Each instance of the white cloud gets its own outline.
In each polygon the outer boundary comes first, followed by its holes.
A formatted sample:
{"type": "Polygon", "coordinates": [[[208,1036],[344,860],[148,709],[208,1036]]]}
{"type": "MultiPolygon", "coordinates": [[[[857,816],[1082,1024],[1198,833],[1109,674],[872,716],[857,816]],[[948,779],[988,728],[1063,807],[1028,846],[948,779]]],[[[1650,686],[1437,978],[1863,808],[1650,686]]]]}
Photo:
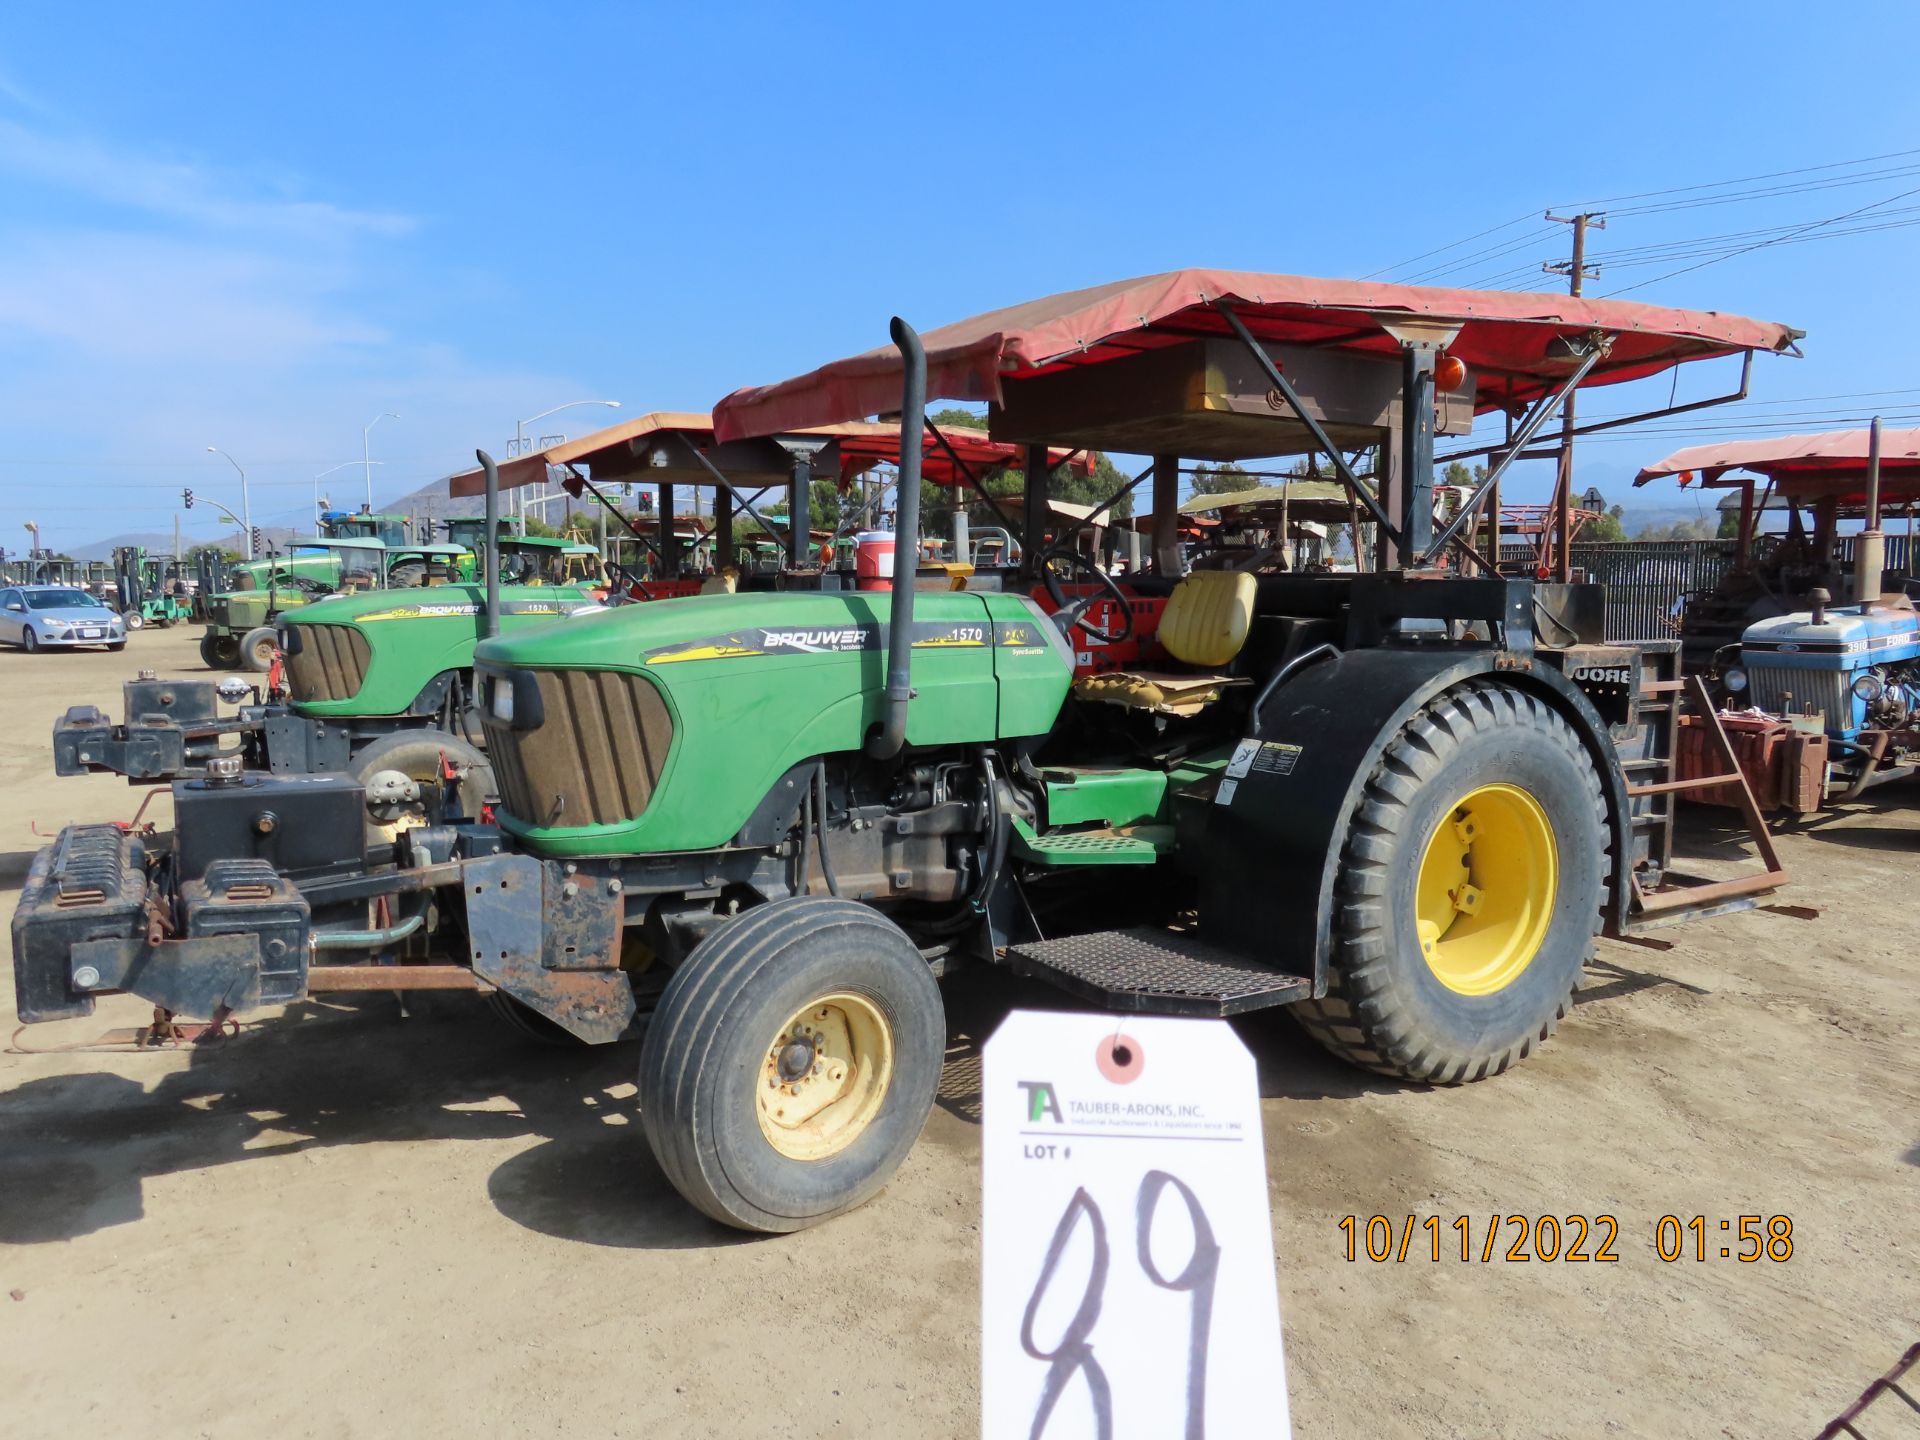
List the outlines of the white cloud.
{"type": "Polygon", "coordinates": [[[343,266],[195,241],[102,232],[50,232],[0,231],[0,272],[8,277],[0,292],[0,327],[66,352],[109,363],[232,366],[283,371],[347,347],[377,346],[389,338],[383,329],[352,316],[340,294],[352,277],[343,266]]]}
{"type": "Polygon", "coordinates": [[[0,173],[40,182],[100,201],[208,229],[249,232],[284,232],[313,240],[368,235],[399,235],[414,228],[410,217],[351,209],[325,202],[278,195],[246,194],[238,183],[201,165],[110,148],[87,138],[59,135],[0,117],[0,173]]]}
{"type": "MultiPolygon", "coordinates": [[[[474,444],[503,444],[515,415],[597,387],[574,376],[536,373],[505,358],[471,358],[432,333],[390,323],[389,313],[419,313],[418,304],[386,304],[415,282],[422,261],[409,242],[411,219],[305,196],[297,183],[257,186],[205,162],[174,159],[84,136],[0,77],[0,178],[10,197],[0,216],[0,429],[15,438],[0,462],[0,534],[33,510],[53,544],[76,548],[118,532],[168,529],[182,484],[237,506],[237,478],[205,446],[217,443],[247,465],[256,520],[284,525],[304,516],[315,472],[360,454],[362,425],[383,410],[401,413],[374,433],[376,496],[393,496],[469,463],[474,444]],[[68,497],[46,514],[49,493],[68,497]]],[[[346,470],[326,481],[340,499],[360,497],[358,474],[346,470]]],[[[216,522],[198,506],[186,518],[190,537],[216,522]]]]}

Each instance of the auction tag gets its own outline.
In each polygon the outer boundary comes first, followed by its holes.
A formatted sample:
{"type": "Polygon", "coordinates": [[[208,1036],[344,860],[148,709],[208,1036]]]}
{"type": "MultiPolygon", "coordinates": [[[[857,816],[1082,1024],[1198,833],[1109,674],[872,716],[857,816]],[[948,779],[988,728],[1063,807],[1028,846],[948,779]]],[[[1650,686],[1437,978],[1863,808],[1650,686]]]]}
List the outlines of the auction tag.
{"type": "Polygon", "coordinates": [[[1035,1440],[1236,1437],[1285,1440],[1290,1433],[1264,1154],[1254,1060],[1224,1021],[1015,1011],[984,1047],[982,1436],[1035,1440]]]}

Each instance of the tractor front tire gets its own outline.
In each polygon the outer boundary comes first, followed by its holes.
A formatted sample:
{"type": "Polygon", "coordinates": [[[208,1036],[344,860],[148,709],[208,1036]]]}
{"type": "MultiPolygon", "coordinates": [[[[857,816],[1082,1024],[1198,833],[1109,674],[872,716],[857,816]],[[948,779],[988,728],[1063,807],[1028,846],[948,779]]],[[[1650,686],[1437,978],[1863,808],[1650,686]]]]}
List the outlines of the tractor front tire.
{"type": "Polygon", "coordinates": [[[275,628],[264,624],[248,632],[239,643],[239,656],[243,669],[255,673],[265,673],[270,670],[278,649],[279,639],[275,628]]]}
{"type": "Polygon", "coordinates": [[[944,1058],[945,1018],[937,983],[918,949],[898,927],[868,907],[846,900],[797,896],[756,907],[700,942],[670,978],[644,1041],[638,1079],[642,1120],[654,1154],[670,1182],[691,1204],[722,1223],[767,1234],[797,1231],[855,1207],[881,1189],[912,1148],[930,1111],[944,1058]]]}
{"type": "Polygon", "coordinates": [[[144,627],[146,622],[144,614],[138,609],[126,611],[123,617],[129,630],[138,630],[144,627]]]}
{"type": "MultiPolygon", "coordinates": [[[[383,735],[351,758],[351,773],[363,786],[381,771],[396,770],[414,781],[424,789],[442,783],[442,761],[451,761],[466,771],[458,783],[457,797],[461,812],[468,820],[478,820],[482,806],[496,798],[493,772],[484,754],[464,740],[437,728],[410,728],[383,735]]],[[[404,813],[378,814],[368,811],[368,838],[374,844],[391,843],[401,829],[425,820],[425,804],[404,813]]]]}
{"type": "Polygon", "coordinates": [[[1549,1037],[1565,1014],[1600,924],[1609,834],[1599,774],[1571,726],[1539,698],[1511,686],[1482,681],[1451,689],[1410,717],[1387,746],[1348,822],[1336,891],[1327,994],[1291,1008],[1309,1034],[1335,1054],[1361,1067],[1422,1083],[1457,1084],[1501,1073],[1549,1037]]]}

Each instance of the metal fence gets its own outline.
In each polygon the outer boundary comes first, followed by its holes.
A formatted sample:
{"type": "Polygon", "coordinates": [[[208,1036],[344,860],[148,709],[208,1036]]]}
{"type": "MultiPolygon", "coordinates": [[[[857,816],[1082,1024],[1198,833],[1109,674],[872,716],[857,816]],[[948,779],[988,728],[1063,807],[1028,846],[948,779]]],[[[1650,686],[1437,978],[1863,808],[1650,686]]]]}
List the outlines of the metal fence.
{"type": "MultiPolygon", "coordinates": [[[[1671,620],[1676,600],[1687,592],[1712,588],[1732,565],[1734,546],[1729,540],[1684,540],[1574,544],[1571,555],[1572,566],[1607,587],[1606,632],[1610,641],[1671,639],[1676,635],[1671,620]]],[[[1535,554],[1531,546],[1508,544],[1502,547],[1502,560],[1525,562],[1535,554]]]]}
{"type": "MultiPolygon", "coordinates": [[[[1671,639],[1676,635],[1671,621],[1676,601],[1685,593],[1713,588],[1732,566],[1735,546],[1729,539],[1574,544],[1571,557],[1573,568],[1607,587],[1606,635],[1612,641],[1671,639]]],[[[1888,533],[1885,537],[1885,568],[1912,574],[1909,557],[1920,550],[1910,533],[1888,533]]],[[[1835,567],[1844,574],[1852,570],[1856,536],[1849,534],[1835,538],[1835,567]]],[[[1530,544],[1508,542],[1501,547],[1502,562],[1529,563],[1536,553],[1530,544]]]]}

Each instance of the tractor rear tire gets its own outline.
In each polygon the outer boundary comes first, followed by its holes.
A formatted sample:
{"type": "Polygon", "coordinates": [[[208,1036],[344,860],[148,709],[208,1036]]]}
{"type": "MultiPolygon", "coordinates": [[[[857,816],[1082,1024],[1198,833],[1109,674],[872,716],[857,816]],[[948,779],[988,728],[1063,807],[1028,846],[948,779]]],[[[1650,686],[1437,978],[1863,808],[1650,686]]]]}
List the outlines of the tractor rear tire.
{"type": "Polygon", "coordinates": [[[694,1206],[723,1224],[770,1234],[796,1231],[856,1207],[881,1189],[911,1150],[930,1111],[945,1054],[945,1018],[937,983],[919,951],[901,930],[869,907],[837,898],[795,897],[756,907],[697,944],[668,982],[644,1041],[638,1077],[642,1119],[653,1152],[670,1182],[694,1206]]]}
{"type": "Polygon", "coordinates": [[[199,652],[203,661],[211,670],[232,670],[238,667],[240,658],[238,642],[230,635],[203,634],[199,643],[199,652]]]}
{"type": "Polygon", "coordinates": [[[264,624],[248,632],[239,643],[239,657],[243,670],[255,673],[268,673],[278,650],[279,638],[275,628],[264,624]]]}
{"type": "Polygon", "coordinates": [[[1327,994],[1291,1007],[1308,1034],[1339,1056],[1363,1068],[1422,1083],[1455,1084],[1500,1074],[1546,1040],[1566,1013],[1600,924],[1610,836],[1599,774],[1571,726],[1539,698],[1507,685],[1482,681],[1450,689],[1410,718],[1387,746],[1348,822],[1336,895],[1327,994]]]}

